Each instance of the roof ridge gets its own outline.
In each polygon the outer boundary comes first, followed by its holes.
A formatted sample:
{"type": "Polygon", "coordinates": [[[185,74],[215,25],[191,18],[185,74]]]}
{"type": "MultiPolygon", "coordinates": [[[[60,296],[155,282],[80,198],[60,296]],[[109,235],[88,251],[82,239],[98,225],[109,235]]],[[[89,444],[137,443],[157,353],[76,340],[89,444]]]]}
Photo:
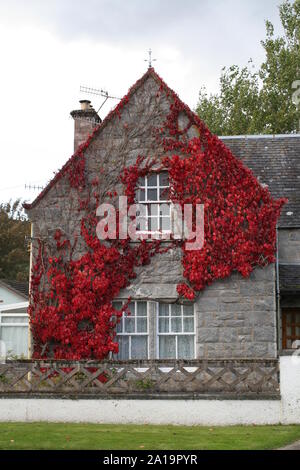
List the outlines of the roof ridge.
{"type": "Polygon", "coordinates": [[[253,139],[258,138],[256,139],[262,138],[260,139],[267,138],[275,138],[273,139],[280,138],[300,138],[300,133],[295,133],[297,134],[254,134],[238,135],[234,135],[218,136],[220,140],[221,138],[222,140],[231,139],[253,139]]]}

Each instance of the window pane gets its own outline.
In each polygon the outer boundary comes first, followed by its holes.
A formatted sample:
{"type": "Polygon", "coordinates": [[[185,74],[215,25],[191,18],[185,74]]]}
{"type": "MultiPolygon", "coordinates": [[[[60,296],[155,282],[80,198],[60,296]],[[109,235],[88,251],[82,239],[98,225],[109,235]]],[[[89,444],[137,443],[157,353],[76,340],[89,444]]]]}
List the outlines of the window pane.
{"type": "Polygon", "coordinates": [[[127,333],[131,333],[135,331],[135,318],[133,317],[126,317],[124,321],[125,321],[125,332],[127,333]]]}
{"type": "Polygon", "coordinates": [[[194,306],[192,305],[184,305],[183,308],[183,315],[186,316],[193,316],[194,314],[194,306]]]}
{"type": "Polygon", "coordinates": [[[147,302],[139,301],[137,303],[137,316],[147,316],[147,302]]]}
{"type": "Polygon", "coordinates": [[[181,316],[181,305],[177,304],[172,304],[171,307],[171,315],[174,316],[181,316]]]}
{"type": "Polygon", "coordinates": [[[135,315],[135,304],[134,302],[130,302],[128,305],[127,310],[129,310],[130,314],[127,314],[131,317],[135,315]]]}
{"type": "Polygon", "coordinates": [[[168,217],[162,217],[160,218],[161,230],[166,231],[166,230],[170,230],[171,225],[170,220],[170,218],[168,217]]]}
{"type": "Polygon", "coordinates": [[[149,208],[149,216],[158,216],[158,211],[159,205],[157,204],[151,204],[149,208]]]}
{"type": "Polygon", "coordinates": [[[159,315],[162,316],[169,316],[169,304],[161,303],[159,305],[159,315]]]}
{"type": "Polygon", "coordinates": [[[160,336],[159,339],[159,358],[163,359],[167,359],[176,358],[176,349],[175,336],[170,336],[166,335],[168,336],[160,336]]]}
{"type": "Polygon", "coordinates": [[[181,317],[174,317],[176,318],[171,318],[171,331],[174,332],[182,332],[182,321],[181,317]]]}
{"type": "Polygon", "coordinates": [[[192,317],[187,317],[183,319],[184,331],[185,332],[194,332],[194,318],[192,317]]]}
{"type": "Polygon", "coordinates": [[[147,182],[148,187],[151,186],[155,186],[156,188],[157,184],[157,174],[150,174],[152,175],[148,175],[147,182]]]}
{"type": "Polygon", "coordinates": [[[148,230],[151,231],[157,231],[159,229],[158,224],[158,220],[160,220],[156,217],[152,217],[148,219],[148,230]]]}
{"type": "Polygon", "coordinates": [[[136,332],[139,333],[143,333],[147,332],[147,318],[139,318],[138,316],[137,321],[137,328],[136,332]]]}
{"type": "Polygon", "coordinates": [[[142,218],[138,217],[136,220],[137,223],[136,228],[137,231],[146,231],[147,229],[147,220],[146,218],[142,218]]]}
{"type": "Polygon", "coordinates": [[[1,340],[5,343],[6,351],[7,355],[26,356],[27,358],[28,350],[28,327],[24,325],[25,326],[6,326],[1,328],[1,340]]]}
{"type": "Polygon", "coordinates": [[[159,333],[168,333],[169,331],[169,318],[165,318],[161,317],[160,319],[159,317],[159,333]]]}
{"type": "Polygon", "coordinates": [[[118,336],[117,339],[119,346],[119,351],[117,357],[117,358],[121,360],[125,360],[129,359],[129,337],[127,336],[118,336]]]}
{"type": "Polygon", "coordinates": [[[186,336],[182,335],[177,337],[178,343],[178,358],[181,359],[193,359],[194,357],[194,336],[192,335],[186,336]]]}
{"type": "Polygon", "coordinates": [[[170,216],[170,205],[166,203],[164,203],[159,205],[159,215],[168,216],[170,216]]]}
{"type": "Polygon", "coordinates": [[[164,188],[159,190],[159,196],[160,200],[164,201],[168,201],[169,199],[169,188],[164,188]]]}
{"type": "Polygon", "coordinates": [[[148,357],[148,345],[147,336],[132,336],[131,339],[131,359],[147,359],[148,357]]]}
{"type": "Polygon", "coordinates": [[[140,189],[139,191],[138,189],[137,198],[138,202],[146,201],[145,200],[145,191],[144,189],[140,189]]]}
{"type": "Polygon", "coordinates": [[[138,180],[138,186],[145,186],[145,177],[140,177],[138,180]]]}
{"type": "Polygon", "coordinates": [[[121,318],[119,323],[117,323],[116,327],[116,331],[117,333],[121,333],[122,331],[123,326],[123,322],[121,318]]]}
{"type": "Polygon", "coordinates": [[[157,201],[157,189],[148,189],[147,193],[147,197],[148,201],[157,201]]]}
{"type": "Polygon", "coordinates": [[[169,186],[169,176],[168,172],[161,172],[159,175],[159,185],[162,186],[169,186]]]}

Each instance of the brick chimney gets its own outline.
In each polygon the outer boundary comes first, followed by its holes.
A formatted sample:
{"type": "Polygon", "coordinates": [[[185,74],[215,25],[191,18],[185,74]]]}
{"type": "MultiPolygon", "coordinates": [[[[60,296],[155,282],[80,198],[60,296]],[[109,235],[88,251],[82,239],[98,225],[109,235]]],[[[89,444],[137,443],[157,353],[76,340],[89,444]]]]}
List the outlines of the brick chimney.
{"type": "Polygon", "coordinates": [[[101,119],[95,110],[91,105],[91,101],[87,100],[80,100],[81,109],[77,110],[73,110],[70,114],[74,120],[74,151],[76,151],[77,147],[81,144],[86,140],[88,136],[99,123],[101,123],[101,119]]]}

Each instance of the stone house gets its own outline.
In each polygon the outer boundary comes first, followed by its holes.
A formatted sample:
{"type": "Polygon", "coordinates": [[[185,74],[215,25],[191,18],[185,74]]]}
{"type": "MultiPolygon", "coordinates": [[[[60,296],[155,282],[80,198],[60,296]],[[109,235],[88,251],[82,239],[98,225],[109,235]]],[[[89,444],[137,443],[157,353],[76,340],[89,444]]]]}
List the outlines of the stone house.
{"type": "MultiPolygon", "coordinates": [[[[225,279],[216,281],[202,291],[194,302],[181,302],[176,287],[183,279],[183,270],[181,262],[181,251],[175,247],[158,256],[153,257],[150,264],[137,268],[137,277],[113,299],[117,308],[131,296],[131,317],[124,316],[117,328],[119,359],[276,359],[281,350],[296,348],[300,338],[300,135],[234,136],[220,138],[236,157],[252,170],[259,182],[268,186],[273,197],[287,197],[289,201],[284,207],[278,225],[278,243],[277,262],[264,268],[256,268],[247,279],[236,273],[225,279]]],[[[158,147],[153,127],[159,128],[165,120],[169,112],[171,91],[158,96],[161,84],[154,70],[150,68],[131,90],[121,109],[117,108],[102,122],[85,150],[85,173],[90,187],[97,176],[100,166],[104,168],[105,180],[102,195],[111,187],[122,188],[118,180],[120,168],[134,165],[139,155],[163,157],[163,149],[158,147]]],[[[63,168],[33,202],[25,206],[32,225],[32,260],[38,256],[38,239],[46,244],[52,256],[56,256],[56,249],[52,242],[55,232],[58,228],[71,239],[81,230],[75,201],[77,189],[72,188],[66,175],[69,161],[63,168]]],[[[71,112],[75,128],[74,146],[76,150],[80,144],[84,143],[100,118],[87,101],[82,101],[82,109],[71,112]]],[[[146,175],[141,187],[149,203],[159,205],[159,192],[169,185],[165,172],[153,175],[146,175]]],[[[190,125],[188,116],[183,111],[178,118],[178,126],[189,139],[198,136],[194,126],[190,125]]],[[[170,221],[167,212],[162,223],[157,215],[150,217],[149,212],[147,222],[168,230],[170,221]]],[[[80,256],[84,249],[80,239],[74,251],[74,256],[80,256]]]]}

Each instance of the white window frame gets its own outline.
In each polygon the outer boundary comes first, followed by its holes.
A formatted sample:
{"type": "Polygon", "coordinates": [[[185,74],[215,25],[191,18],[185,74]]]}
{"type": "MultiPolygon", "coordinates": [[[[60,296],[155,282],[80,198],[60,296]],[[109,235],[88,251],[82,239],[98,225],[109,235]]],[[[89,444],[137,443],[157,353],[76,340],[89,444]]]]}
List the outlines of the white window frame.
{"type": "Polygon", "coordinates": [[[173,218],[172,203],[170,199],[160,199],[160,189],[170,190],[170,183],[166,186],[160,186],[159,181],[159,176],[163,173],[168,173],[167,169],[162,171],[154,172],[148,174],[144,176],[144,186],[138,185],[136,192],[136,202],[141,205],[145,206],[147,213],[145,217],[147,228],[147,230],[136,230],[136,234],[147,235],[154,234],[158,237],[163,234],[166,235],[171,235],[172,231],[172,220],[173,218]],[[148,230],[149,224],[149,219],[156,218],[158,219],[158,223],[160,226],[160,219],[162,218],[169,219],[170,223],[170,229],[148,230]],[[159,206],[164,204],[169,206],[169,216],[166,216],[158,214],[156,217],[149,215],[149,206],[153,205],[157,205],[159,206]],[[148,189],[157,189],[157,200],[151,200],[147,199],[148,195],[148,189]],[[153,177],[153,175],[156,175],[156,186],[150,186],[148,183],[148,178],[153,177]],[[145,191],[145,200],[143,201],[139,200],[140,189],[145,191]]]}
{"type": "MultiPolygon", "coordinates": [[[[30,328],[29,323],[29,318],[28,313],[20,312],[15,311],[21,309],[28,308],[28,302],[23,302],[14,304],[4,305],[0,311],[0,340],[2,340],[2,330],[6,327],[20,327],[27,328],[27,334],[29,335],[30,328]],[[7,318],[15,317],[19,317],[26,318],[28,322],[14,322],[10,323],[6,322],[4,323],[1,319],[9,317],[7,318]],[[2,312],[5,311],[5,313],[2,312]]],[[[25,356],[28,356],[28,350],[25,352],[25,356]]],[[[28,342],[28,347],[29,349],[29,340],[28,342]]]]}
{"type": "MultiPolygon", "coordinates": [[[[131,348],[131,336],[143,336],[147,337],[147,358],[143,359],[149,359],[149,346],[150,342],[149,335],[149,302],[145,300],[139,299],[141,300],[136,300],[132,299],[130,303],[134,303],[135,307],[135,316],[127,315],[129,316],[123,314],[119,322],[122,324],[122,332],[116,332],[116,339],[121,336],[129,337],[129,356],[128,360],[131,360],[132,351],[131,348]],[[135,332],[125,332],[125,318],[135,318],[135,332]],[[147,326],[146,332],[137,332],[137,318],[146,318],[146,322],[147,326]],[[137,310],[137,303],[144,302],[146,303],[146,316],[136,316],[137,310]]],[[[120,300],[113,301],[113,305],[118,302],[124,304],[126,301],[120,300]]],[[[117,359],[117,353],[112,356],[115,359],[117,359]]],[[[117,325],[116,328],[117,330],[117,325]]]]}
{"type": "Polygon", "coordinates": [[[171,359],[178,359],[178,336],[194,336],[194,356],[192,359],[196,359],[196,321],[195,308],[195,304],[192,305],[193,309],[193,315],[185,316],[183,314],[183,310],[184,304],[181,304],[181,315],[177,316],[171,315],[170,311],[173,304],[165,302],[156,302],[156,325],[157,349],[156,353],[157,359],[163,359],[165,358],[160,358],[160,354],[159,349],[160,336],[175,336],[175,349],[176,357],[171,359]],[[194,318],[194,332],[183,332],[183,318],[194,318]],[[182,332],[173,332],[171,329],[171,318],[181,318],[182,326],[182,332]],[[169,332],[164,333],[159,331],[159,318],[169,318],[169,332]],[[169,317],[159,315],[159,305],[162,304],[168,305],[169,309],[169,317]]]}

